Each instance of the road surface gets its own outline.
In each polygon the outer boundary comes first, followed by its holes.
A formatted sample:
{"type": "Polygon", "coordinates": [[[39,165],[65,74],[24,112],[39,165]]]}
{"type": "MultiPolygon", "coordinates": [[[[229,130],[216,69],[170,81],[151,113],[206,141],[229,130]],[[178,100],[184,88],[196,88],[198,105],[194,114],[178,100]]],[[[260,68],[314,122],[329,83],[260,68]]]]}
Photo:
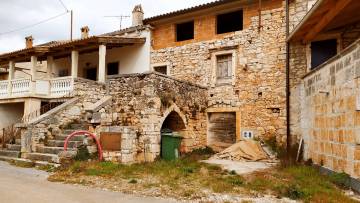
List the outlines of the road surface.
{"type": "Polygon", "coordinates": [[[167,203],[175,201],[144,197],[138,197],[117,192],[106,191],[99,189],[90,188],[82,186],[77,186],[58,183],[54,183],[47,181],[48,173],[34,169],[20,168],[12,166],[5,162],[0,161],[0,202],[9,203],[84,203],[115,203],[119,202],[124,203],[167,203]]]}

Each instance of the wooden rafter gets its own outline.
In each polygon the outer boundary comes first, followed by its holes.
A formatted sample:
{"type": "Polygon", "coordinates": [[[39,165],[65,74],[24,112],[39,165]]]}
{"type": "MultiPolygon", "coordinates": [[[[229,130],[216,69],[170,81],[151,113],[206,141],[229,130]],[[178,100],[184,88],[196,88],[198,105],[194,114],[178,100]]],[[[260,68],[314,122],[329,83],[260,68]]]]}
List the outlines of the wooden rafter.
{"type": "Polygon", "coordinates": [[[313,27],[311,31],[306,34],[303,40],[304,43],[308,43],[309,42],[327,26],[349,3],[353,0],[330,0],[331,2],[330,6],[330,10],[325,14],[317,24],[313,27]]]}

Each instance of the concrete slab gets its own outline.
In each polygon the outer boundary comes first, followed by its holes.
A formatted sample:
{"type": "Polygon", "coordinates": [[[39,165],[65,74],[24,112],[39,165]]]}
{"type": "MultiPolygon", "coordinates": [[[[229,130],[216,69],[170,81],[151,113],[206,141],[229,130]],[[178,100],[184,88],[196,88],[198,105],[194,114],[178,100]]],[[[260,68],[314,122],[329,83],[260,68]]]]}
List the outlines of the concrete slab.
{"type": "Polygon", "coordinates": [[[237,161],[226,160],[216,159],[208,159],[210,160],[205,160],[201,162],[218,165],[225,169],[229,171],[234,171],[238,174],[245,174],[261,170],[268,169],[275,166],[277,163],[257,162],[237,161]]]}

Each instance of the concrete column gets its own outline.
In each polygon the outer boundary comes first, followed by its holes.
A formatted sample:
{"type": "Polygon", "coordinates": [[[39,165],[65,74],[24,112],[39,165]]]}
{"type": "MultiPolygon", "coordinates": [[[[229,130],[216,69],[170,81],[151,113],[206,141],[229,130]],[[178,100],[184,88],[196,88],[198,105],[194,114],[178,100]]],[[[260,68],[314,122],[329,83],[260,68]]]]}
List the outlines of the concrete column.
{"type": "Polygon", "coordinates": [[[99,62],[98,81],[102,83],[105,83],[106,79],[106,46],[104,45],[100,45],[99,48],[99,62]]]}
{"type": "Polygon", "coordinates": [[[34,113],[36,111],[40,110],[41,106],[41,100],[39,99],[31,98],[27,98],[26,100],[25,98],[24,107],[24,116],[28,116],[30,113],[34,113]]]}
{"type": "Polygon", "coordinates": [[[77,78],[78,76],[78,66],[79,56],[79,52],[74,50],[71,53],[71,75],[73,78],[77,78]]]}
{"type": "Polygon", "coordinates": [[[15,79],[14,78],[15,70],[15,65],[14,61],[10,61],[9,64],[9,69],[8,84],[8,94],[10,97],[12,90],[12,85],[11,80],[15,79]]]}
{"type": "Polygon", "coordinates": [[[31,69],[30,73],[32,81],[36,81],[36,74],[37,60],[37,56],[31,56],[31,69]]]}
{"type": "Polygon", "coordinates": [[[36,72],[37,62],[37,56],[31,56],[31,66],[30,73],[31,77],[30,86],[30,92],[33,94],[35,94],[36,88],[36,74],[37,70],[36,72]]]}
{"type": "Polygon", "coordinates": [[[53,72],[54,60],[52,56],[48,56],[47,59],[47,75],[50,80],[53,76],[53,72]]]}

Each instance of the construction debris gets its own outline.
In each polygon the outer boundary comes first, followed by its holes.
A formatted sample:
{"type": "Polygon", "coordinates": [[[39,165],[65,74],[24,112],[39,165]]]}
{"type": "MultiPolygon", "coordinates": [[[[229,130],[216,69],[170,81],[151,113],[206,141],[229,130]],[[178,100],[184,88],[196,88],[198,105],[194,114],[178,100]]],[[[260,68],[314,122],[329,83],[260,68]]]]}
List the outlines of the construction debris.
{"type": "Polygon", "coordinates": [[[259,142],[252,140],[242,140],[227,148],[223,151],[214,155],[212,158],[217,159],[221,159],[237,161],[245,160],[248,161],[259,161],[270,160],[271,158],[269,154],[263,149],[259,142]]]}

